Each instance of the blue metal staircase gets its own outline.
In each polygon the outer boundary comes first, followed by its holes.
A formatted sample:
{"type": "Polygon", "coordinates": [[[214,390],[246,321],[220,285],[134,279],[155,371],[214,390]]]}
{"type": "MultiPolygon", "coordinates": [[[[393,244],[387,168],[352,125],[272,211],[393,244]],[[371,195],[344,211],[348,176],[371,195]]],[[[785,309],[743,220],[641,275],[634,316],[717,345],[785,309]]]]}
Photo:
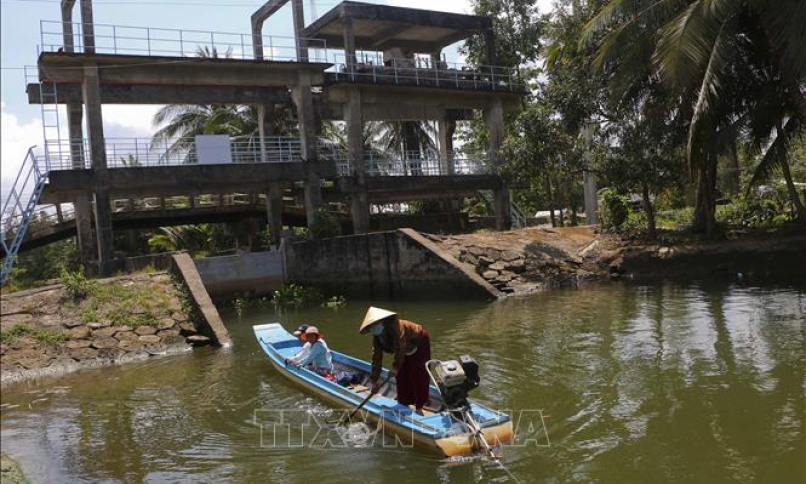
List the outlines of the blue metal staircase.
{"type": "Polygon", "coordinates": [[[45,163],[41,165],[34,152],[34,146],[28,150],[25,160],[3,205],[0,232],[0,240],[4,253],[4,258],[0,273],[0,284],[6,284],[18,251],[25,237],[26,233],[47,180],[48,169],[45,163]]]}

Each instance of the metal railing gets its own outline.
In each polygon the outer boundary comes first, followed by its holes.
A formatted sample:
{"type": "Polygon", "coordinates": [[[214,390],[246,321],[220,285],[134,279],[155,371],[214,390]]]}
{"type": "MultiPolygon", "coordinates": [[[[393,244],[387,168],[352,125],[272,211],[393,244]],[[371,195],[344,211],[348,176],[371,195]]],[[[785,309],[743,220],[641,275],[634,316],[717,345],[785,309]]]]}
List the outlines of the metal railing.
{"type": "Polygon", "coordinates": [[[31,220],[47,179],[48,169],[46,162],[41,165],[34,152],[34,147],[30,147],[18,174],[3,204],[0,223],[0,242],[5,254],[4,260],[0,272],[0,283],[5,283],[10,272],[20,246],[25,236],[26,230],[31,220]]]}
{"type": "MultiPolygon", "coordinates": [[[[477,175],[490,173],[487,153],[475,153],[449,152],[447,161],[441,160],[438,151],[421,153],[417,151],[400,154],[385,154],[377,152],[365,153],[364,160],[367,175],[372,176],[437,176],[460,175],[477,175]]],[[[336,162],[338,176],[343,177],[354,175],[354,166],[350,161],[345,150],[333,150],[319,154],[336,162]]]]}
{"type": "MultiPolygon", "coordinates": [[[[175,166],[199,163],[199,155],[193,137],[155,143],[149,138],[106,138],[106,155],[108,168],[121,168],[167,166],[175,166]]],[[[301,161],[301,143],[298,138],[286,137],[272,137],[264,139],[264,151],[257,139],[230,139],[230,158],[232,163],[284,163],[301,161]]],[[[85,169],[90,167],[90,154],[87,140],[73,141],[46,141],[46,147],[52,170],[59,170],[85,169]]]]}
{"type": "MultiPolygon", "coordinates": [[[[374,150],[365,152],[364,161],[368,176],[430,176],[486,174],[490,172],[487,153],[454,151],[448,153],[447,160],[442,160],[438,151],[434,150],[399,153],[386,153],[374,150]]],[[[199,155],[193,137],[155,143],[150,138],[106,138],[107,168],[157,167],[199,164],[199,155]]],[[[256,163],[290,163],[303,161],[300,138],[290,137],[270,137],[265,139],[262,150],[256,137],[243,140],[231,138],[229,159],[233,164],[256,163]]],[[[69,170],[90,168],[90,156],[87,140],[80,142],[57,141],[45,143],[51,170],[69,170]]],[[[351,176],[353,170],[349,161],[347,150],[324,139],[319,139],[319,159],[335,162],[338,176],[351,176]]]]}
{"type": "MultiPolygon", "coordinates": [[[[57,21],[41,20],[40,25],[40,49],[44,52],[68,52],[87,53],[93,49],[99,54],[137,55],[194,58],[205,56],[211,57],[255,60],[253,35],[239,33],[157,28],[93,23],[94,45],[85,45],[82,23],[64,23],[57,21]],[[72,40],[73,46],[65,45],[65,31],[72,40]]],[[[304,57],[295,37],[277,36],[262,36],[263,60],[272,61],[298,61],[304,57]]],[[[304,38],[300,39],[307,46],[309,62],[326,62],[326,42],[321,39],[311,39],[304,38]]]]}
{"type": "Polygon", "coordinates": [[[384,59],[381,52],[362,52],[357,54],[355,62],[348,62],[343,53],[333,53],[330,58],[334,66],[327,70],[337,82],[347,82],[425,86],[472,90],[521,91],[525,89],[516,69],[498,66],[478,66],[442,61],[435,63],[429,58],[418,56],[411,58],[400,58],[384,59]]]}

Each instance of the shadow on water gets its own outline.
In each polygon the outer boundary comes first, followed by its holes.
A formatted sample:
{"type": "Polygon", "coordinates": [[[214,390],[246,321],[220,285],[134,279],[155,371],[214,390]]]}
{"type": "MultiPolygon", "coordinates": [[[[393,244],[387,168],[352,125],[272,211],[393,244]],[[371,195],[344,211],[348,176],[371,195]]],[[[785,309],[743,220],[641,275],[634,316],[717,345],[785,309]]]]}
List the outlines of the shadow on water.
{"type": "MultiPolygon", "coordinates": [[[[493,303],[387,303],[406,318],[425,324],[432,336],[433,354],[443,359],[470,353],[480,362],[483,382],[474,395],[479,401],[514,414],[520,445],[504,449],[505,465],[522,482],[652,482],[663,483],[804,482],[804,406],[806,387],[806,286],[786,284],[755,286],[748,284],[665,283],[649,286],[617,284],[554,291],[534,297],[510,299],[493,303]]],[[[5,389],[2,396],[2,450],[18,459],[33,482],[350,482],[374,483],[421,482],[460,483],[512,482],[504,471],[483,459],[448,460],[417,450],[388,448],[389,440],[368,438],[374,430],[362,425],[314,431],[334,445],[289,447],[269,444],[266,435],[275,435],[277,409],[305,418],[328,417],[330,408],[300,391],[273,370],[252,337],[251,325],[279,321],[289,328],[302,323],[317,323],[331,347],[367,360],[371,342],[356,331],[368,303],[352,301],[340,310],[317,308],[277,315],[266,307],[222,312],[235,344],[230,351],[205,350],[123,366],[89,371],[5,389]]]]}

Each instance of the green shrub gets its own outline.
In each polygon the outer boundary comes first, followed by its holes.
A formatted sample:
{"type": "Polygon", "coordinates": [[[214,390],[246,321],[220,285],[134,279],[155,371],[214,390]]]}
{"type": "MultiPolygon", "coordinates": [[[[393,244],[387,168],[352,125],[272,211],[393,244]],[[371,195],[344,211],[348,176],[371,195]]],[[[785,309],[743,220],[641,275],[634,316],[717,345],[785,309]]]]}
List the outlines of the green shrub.
{"type": "Polygon", "coordinates": [[[309,234],[310,238],[317,239],[335,237],[341,235],[341,226],[337,217],[333,214],[323,209],[317,209],[315,213],[314,220],[310,227],[309,234]]]}
{"type": "Polygon", "coordinates": [[[282,287],[278,290],[274,292],[272,302],[276,310],[290,309],[291,308],[295,309],[321,302],[324,298],[320,291],[314,288],[307,288],[299,285],[289,284],[282,287]]]}
{"type": "Polygon", "coordinates": [[[617,230],[627,221],[631,210],[628,200],[625,196],[621,195],[612,189],[604,189],[601,193],[600,219],[603,227],[610,228],[617,230]]]}
{"type": "Polygon", "coordinates": [[[95,282],[88,279],[84,276],[83,272],[78,271],[72,272],[62,268],[61,273],[61,281],[64,286],[67,293],[74,300],[80,300],[89,296],[95,292],[97,285],[95,282]]]}
{"type": "Polygon", "coordinates": [[[61,333],[44,330],[40,331],[36,331],[33,335],[34,338],[41,343],[49,345],[55,346],[66,342],[68,338],[65,334],[61,333]]]}
{"type": "Polygon", "coordinates": [[[0,343],[5,343],[10,342],[14,340],[19,337],[31,334],[32,330],[28,325],[21,323],[17,323],[13,327],[7,331],[0,331],[0,343]]]}
{"type": "Polygon", "coordinates": [[[763,229],[783,225],[796,219],[794,211],[788,209],[789,200],[775,193],[764,196],[739,196],[731,204],[718,207],[716,216],[719,221],[733,227],[737,227],[749,229],[763,229]]]}

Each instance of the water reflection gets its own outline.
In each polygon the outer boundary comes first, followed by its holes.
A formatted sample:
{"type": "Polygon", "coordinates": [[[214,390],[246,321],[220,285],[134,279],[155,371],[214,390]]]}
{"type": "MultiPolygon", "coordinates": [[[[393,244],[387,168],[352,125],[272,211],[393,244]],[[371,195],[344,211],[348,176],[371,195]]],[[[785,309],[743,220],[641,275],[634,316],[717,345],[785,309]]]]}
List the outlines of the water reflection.
{"type": "MultiPolygon", "coordinates": [[[[444,358],[470,352],[481,363],[483,383],[475,397],[498,409],[540,411],[543,418],[532,432],[547,431],[552,444],[506,448],[506,466],[523,482],[803,482],[806,325],[804,287],[725,286],[693,283],[649,286],[609,285],[557,291],[534,297],[485,304],[391,303],[405,317],[425,324],[432,336],[434,354],[444,358]]],[[[315,321],[333,347],[367,359],[371,341],[356,334],[366,304],[355,300],[341,310],[318,309],[275,315],[264,308],[224,314],[235,344],[231,351],[207,350],[115,368],[96,370],[12,388],[2,395],[2,450],[18,458],[34,482],[301,482],[324,479],[328,482],[507,482],[510,478],[497,466],[481,460],[449,461],[418,451],[385,449],[381,442],[360,441],[365,429],[342,429],[339,436],[356,445],[321,449],[273,448],[262,443],[258,415],[275,409],[293,409],[317,416],[327,415],[328,407],[302,393],[273,371],[252,339],[251,325],[279,319],[288,326],[315,321]]]]}

